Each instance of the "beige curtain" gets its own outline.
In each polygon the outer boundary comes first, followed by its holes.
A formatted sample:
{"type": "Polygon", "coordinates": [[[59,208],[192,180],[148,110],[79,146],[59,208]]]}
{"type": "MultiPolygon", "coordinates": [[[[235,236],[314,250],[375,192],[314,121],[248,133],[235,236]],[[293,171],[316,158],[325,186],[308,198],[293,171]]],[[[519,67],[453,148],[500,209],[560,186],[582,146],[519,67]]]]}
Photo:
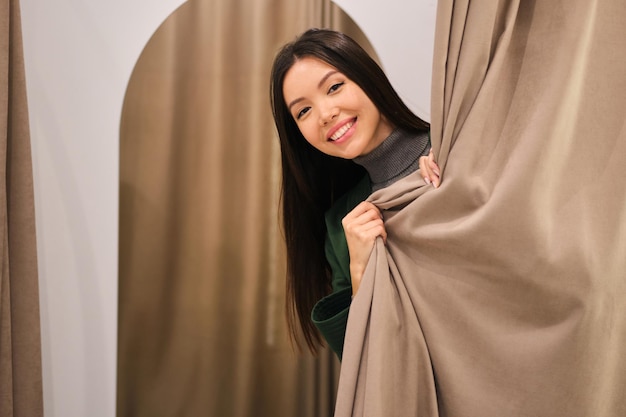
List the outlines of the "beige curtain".
{"type": "Polygon", "coordinates": [[[1,260],[0,283],[0,417],[43,417],[40,328],[32,166],[31,157],[19,4],[18,0],[0,0],[0,157],[1,179],[0,196],[1,260]]]}
{"type": "Polygon", "coordinates": [[[118,405],[118,417],[201,416],[224,416],[321,417],[333,414],[339,362],[325,349],[317,358],[294,352],[288,339],[284,315],[284,250],[279,225],[279,150],[269,106],[269,70],[278,47],[312,25],[342,28],[364,41],[352,23],[327,1],[293,0],[207,0],[187,2],[162,25],[145,48],[130,81],[123,111],[121,138],[118,405]]]}
{"type": "Polygon", "coordinates": [[[443,185],[437,190],[425,185],[418,172],[369,197],[384,210],[388,237],[386,246],[379,240],[350,312],[341,370],[336,416],[561,417],[613,417],[626,415],[626,130],[626,6],[624,2],[576,0],[526,0],[472,1],[439,1],[438,10],[432,98],[432,141],[443,170],[443,185]]]}

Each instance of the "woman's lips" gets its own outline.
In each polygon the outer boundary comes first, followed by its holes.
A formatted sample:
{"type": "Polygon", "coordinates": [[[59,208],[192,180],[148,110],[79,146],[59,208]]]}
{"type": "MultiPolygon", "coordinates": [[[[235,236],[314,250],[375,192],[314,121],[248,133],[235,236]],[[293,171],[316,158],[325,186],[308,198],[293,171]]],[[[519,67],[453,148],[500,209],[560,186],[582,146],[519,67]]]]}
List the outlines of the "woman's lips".
{"type": "Polygon", "coordinates": [[[328,140],[333,142],[343,137],[350,129],[356,122],[356,118],[354,118],[344,122],[346,123],[339,124],[329,132],[328,140]]]}

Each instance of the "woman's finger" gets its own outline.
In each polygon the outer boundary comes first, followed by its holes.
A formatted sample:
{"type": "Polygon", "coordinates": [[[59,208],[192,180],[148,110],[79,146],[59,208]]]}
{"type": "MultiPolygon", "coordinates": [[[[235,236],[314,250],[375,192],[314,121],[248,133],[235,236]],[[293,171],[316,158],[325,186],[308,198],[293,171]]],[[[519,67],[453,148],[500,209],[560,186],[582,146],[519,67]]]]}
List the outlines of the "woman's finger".
{"type": "Polygon", "coordinates": [[[430,185],[430,180],[428,172],[428,158],[424,156],[423,156],[419,158],[419,168],[422,175],[422,177],[426,183],[430,185]]]}
{"type": "Polygon", "coordinates": [[[432,184],[436,188],[438,188],[440,184],[440,170],[435,160],[434,154],[432,148],[429,152],[428,156],[424,156],[420,158],[419,163],[423,178],[427,184],[432,184]]]}
{"type": "Polygon", "coordinates": [[[428,157],[424,156],[419,158],[419,168],[421,173],[424,180],[428,185],[433,184],[435,179],[438,179],[436,174],[434,172],[430,167],[428,157]]]}
{"type": "Polygon", "coordinates": [[[342,223],[345,227],[347,223],[357,222],[362,223],[370,219],[378,218],[382,219],[382,215],[379,209],[375,205],[368,201],[364,201],[358,205],[343,218],[342,223]]]}
{"type": "Polygon", "coordinates": [[[432,148],[428,156],[428,164],[431,169],[438,177],[440,176],[440,172],[439,167],[435,160],[433,150],[432,152],[432,148]]]}

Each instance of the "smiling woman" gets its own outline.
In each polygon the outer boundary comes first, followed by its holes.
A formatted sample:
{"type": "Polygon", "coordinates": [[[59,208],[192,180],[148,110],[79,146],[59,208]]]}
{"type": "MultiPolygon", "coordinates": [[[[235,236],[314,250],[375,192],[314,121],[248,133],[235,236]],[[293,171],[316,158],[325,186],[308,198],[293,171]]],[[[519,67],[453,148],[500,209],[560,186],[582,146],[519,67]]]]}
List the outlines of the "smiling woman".
{"type": "Polygon", "coordinates": [[[429,125],[413,113],[400,98],[382,70],[358,43],[345,34],[331,30],[311,29],[282,48],[276,57],[272,68],[270,92],[272,107],[281,145],[283,170],[282,187],[283,218],[287,250],[287,297],[288,319],[293,336],[302,328],[310,350],[315,351],[322,335],[341,359],[348,313],[352,297],[356,295],[369,255],[378,236],[387,239],[380,210],[364,199],[373,191],[385,187],[419,169],[427,184],[439,185],[439,170],[429,150],[429,125]]]}

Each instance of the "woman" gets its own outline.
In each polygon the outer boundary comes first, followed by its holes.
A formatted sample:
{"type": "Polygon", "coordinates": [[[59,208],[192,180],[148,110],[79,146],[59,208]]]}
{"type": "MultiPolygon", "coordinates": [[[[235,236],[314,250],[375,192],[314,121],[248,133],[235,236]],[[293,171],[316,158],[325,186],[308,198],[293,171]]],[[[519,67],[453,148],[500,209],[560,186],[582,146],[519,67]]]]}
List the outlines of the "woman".
{"type": "Polygon", "coordinates": [[[430,150],[429,125],[410,111],[394,90],[381,68],[357,43],[344,34],[329,30],[311,29],[281,49],[275,58],[270,85],[271,104],[281,146],[283,175],[282,182],[283,223],[287,250],[287,308],[290,333],[295,337],[299,323],[309,349],[315,352],[320,342],[318,330],[341,359],[347,317],[352,297],[356,294],[375,239],[379,236],[387,238],[380,210],[365,200],[372,191],[385,187],[420,168],[424,181],[437,187],[439,183],[439,171],[430,150]]]}

